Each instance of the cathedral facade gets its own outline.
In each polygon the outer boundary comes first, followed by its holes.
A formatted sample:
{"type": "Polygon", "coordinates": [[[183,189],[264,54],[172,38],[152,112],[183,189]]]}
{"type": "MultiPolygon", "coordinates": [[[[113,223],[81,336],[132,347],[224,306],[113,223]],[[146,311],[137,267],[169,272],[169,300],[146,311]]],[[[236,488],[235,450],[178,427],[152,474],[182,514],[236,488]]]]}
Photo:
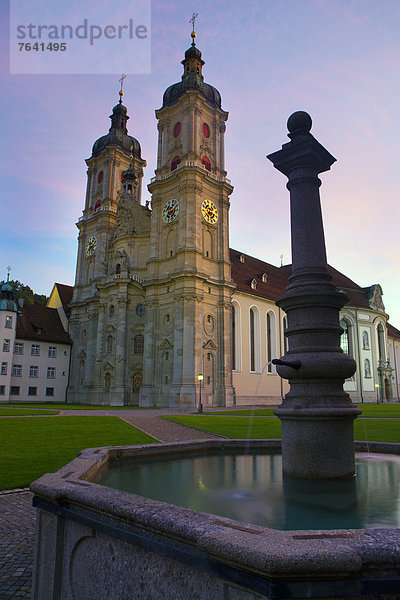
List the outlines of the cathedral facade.
{"type": "MultiPolygon", "coordinates": [[[[115,405],[160,406],[195,408],[202,401],[203,406],[232,406],[236,404],[279,403],[287,384],[279,378],[270,360],[285,354],[285,316],[274,301],[284,294],[290,272],[287,267],[279,268],[229,248],[229,198],[233,190],[225,168],[224,139],[228,114],[221,107],[220,92],[204,81],[202,55],[193,42],[185,54],[182,79],[165,90],[162,107],[155,112],[158,122],[157,168],[148,188],[152,196],[151,206],[141,204],[144,161],[139,142],[127,133],[128,114],[122,100],[113,108],[109,133],[96,141],[88,161],[86,201],[82,217],[78,220],[79,238],[76,280],[69,309],[69,332],[74,341],[68,390],[68,402],[115,405]]],[[[390,365],[387,318],[379,291],[360,287],[332,269],[333,282],[346,291],[354,308],[345,307],[342,320],[344,351],[359,355],[357,374],[345,385],[355,400],[374,401],[377,392],[383,401],[399,396],[398,364],[390,365]],[[365,331],[369,334],[369,345],[360,350],[365,331]]],[[[392,354],[399,356],[400,332],[392,328],[392,354]]]]}

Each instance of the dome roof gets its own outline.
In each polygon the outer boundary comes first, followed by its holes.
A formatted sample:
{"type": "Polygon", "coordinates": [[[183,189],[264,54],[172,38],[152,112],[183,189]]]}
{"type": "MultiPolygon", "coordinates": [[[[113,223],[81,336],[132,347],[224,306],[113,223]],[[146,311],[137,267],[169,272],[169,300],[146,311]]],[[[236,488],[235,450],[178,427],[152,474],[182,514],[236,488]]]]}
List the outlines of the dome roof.
{"type": "Polygon", "coordinates": [[[168,106],[173,104],[189,89],[199,91],[213,107],[221,108],[221,96],[217,89],[209,84],[205,83],[202,73],[202,67],[205,63],[202,59],[202,53],[195,45],[193,40],[191,47],[186,50],[184,59],[182,63],[184,67],[184,72],[181,81],[168,87],[164,93],[163,98],[163,106],[168,106]]]}
{"type": "Polygon", "coordinates": [[[12,300],[4,298],[0,299],[0,310],[8,311],[13,312],[17,312],[17,308],[16,303],[12,300]]]}
{"type": "Polygon", "coordinates": [[[221,96],[217,89],[203,81],[201,77],[195,73],[190,73],[183,78],[181,82],[176,83],[168,87],[164,93],[163,98],[163,106],[173,105],[187,90],[191,89],[198,90],[206,99],[211,105],[221,108],[221,96]]]}
{"type": "Polygon", "coordinates": [[[93,146],[92,153],[94,155],[96,155],[103,151],[107,146],[117,145],[124,149],[130,153],[133,145],[133,151],[134,155],[140,157],[141,155],[141,148],[139,143],[137,139],[133,137],[126,134],[118,129],[111,129],[109,133],[103,136],[96,140],[93,146]]]}
{"type": "Polygon", "coordinates": [[[127,124],[129,117],[127,114],[127,108],[122,103],[122,95],[120,101],[112,110],[112,114],[110,115],[111,125],[109,133],[96,140],[92,149],[92,155],[97,155],[103,151],[108,146],[117,145],[130,153],[133,149],[133,154],[137,157],[141,157],[141,148],[137,139],[128,135],[127,124]]]}

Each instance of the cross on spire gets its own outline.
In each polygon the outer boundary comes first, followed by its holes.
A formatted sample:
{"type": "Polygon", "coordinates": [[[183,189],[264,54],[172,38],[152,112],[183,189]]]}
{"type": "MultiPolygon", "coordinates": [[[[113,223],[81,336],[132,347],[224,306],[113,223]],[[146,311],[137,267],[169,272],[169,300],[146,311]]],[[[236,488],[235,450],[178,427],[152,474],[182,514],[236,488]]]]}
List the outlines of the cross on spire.
{"type": "Polygon", "coordinates": [[[192,44],[194,47],[195,43],[196,34],[195,31],[194,32],[195,22],[198,16],[198,13],[194,12],[193,13],[191,19],[190,18],[189,23],[192,23],[193,29],[191,34],[192,40],[192,44]]]}
{"type": "Polygon", "coordinates": [[[9,282],[10,274],[11,270],[11,266],[8,266],[7,269],[8,273],[7,278],[7,282],[9,282]]]}
{"type": "Polygon", "coordinates": [[[126,77],[126,75],[124,74],[122,74],[120,79],[119,80],[120,84],[121,82],[121,87],[119,93],[120,98],[119,103],[122,104],[122,98],[124,94],[123,89],[123,83],[126,77]]]}

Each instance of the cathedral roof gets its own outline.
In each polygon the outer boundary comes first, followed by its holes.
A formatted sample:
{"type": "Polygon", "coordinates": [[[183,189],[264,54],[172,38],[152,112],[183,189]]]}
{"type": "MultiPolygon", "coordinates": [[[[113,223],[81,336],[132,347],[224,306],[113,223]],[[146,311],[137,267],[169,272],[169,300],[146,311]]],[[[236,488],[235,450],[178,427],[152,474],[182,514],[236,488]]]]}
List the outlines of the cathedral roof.
{"type": "Polygon", "coordinates": [[[18,314],[17,321],[16,338],[67,344],[73,344],[69,335],[64,329],[56,309],[51,308],[47,308],[41,305],[31,304],[25,303],[22,309],[18,314]]]}
{"type": "MultiPolygon", "coordinates": [[[[241,291],[275,301],[285,294],[286,288],[289,282],[288,279],[292,271],[291,265],[287,265],[279,267],[270,264],[236,250],[230,248],[230,258],[232,265],[232,278],[236,285],[238,291],[241,291]],[[250,284],[254,281],[256,282],[255,286],[250,284]]],[[[347,294],[349,298],[348,305],[367,309],[371,308],[368,298],[370,288],[365,288],[361,287],[350,279],[329,265],[328,266],[328,271],[332,277],[332,283],[347,294]]]]}

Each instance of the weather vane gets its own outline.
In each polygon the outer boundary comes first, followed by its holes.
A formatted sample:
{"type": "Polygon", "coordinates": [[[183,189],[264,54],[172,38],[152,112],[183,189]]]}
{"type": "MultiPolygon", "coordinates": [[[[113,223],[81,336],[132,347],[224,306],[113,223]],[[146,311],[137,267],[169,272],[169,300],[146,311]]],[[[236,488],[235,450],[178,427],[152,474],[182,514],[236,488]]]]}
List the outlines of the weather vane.
{"type": "Polygon", "coordinates": [[[119,80],[120,84],[121,82],[121,87],[119,93],[120,99],[119,103],[123,104],[122,103],[122,98],[124,94],[123,89],[123,83],[126,77],[126,75],[124,74],[122,74],[120,79],[119,80]]]}
{"type": "Polygon", "coordinates": [[[190,18],[189,23],[192,23],[193,27],[192,34],[191,32],[192,41],[192,45],[196,45],[194,41],[196,37],[196,34],[194,30],[195,24],[195,22],[198,16],[198,13],[193,12],[191,19],[190,18]]]}

